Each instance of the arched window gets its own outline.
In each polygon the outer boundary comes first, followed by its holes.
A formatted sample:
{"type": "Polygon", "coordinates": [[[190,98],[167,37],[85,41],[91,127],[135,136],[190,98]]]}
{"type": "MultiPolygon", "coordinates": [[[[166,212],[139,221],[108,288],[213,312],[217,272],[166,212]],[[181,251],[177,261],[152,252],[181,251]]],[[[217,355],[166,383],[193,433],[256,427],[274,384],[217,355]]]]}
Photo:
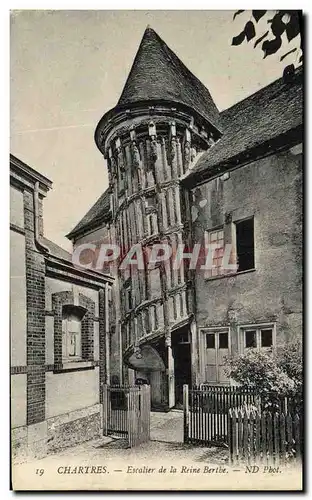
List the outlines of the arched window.
{"type": "Polygon", "coordinates": [[[82,329],[81,325],[82,319],[85,314],[86,310],[81,307],[68,305],[64,305],[62,309],[62,356],[63,360],[68,361],[73,360],[78,360],[82,359],[82,329]]]}

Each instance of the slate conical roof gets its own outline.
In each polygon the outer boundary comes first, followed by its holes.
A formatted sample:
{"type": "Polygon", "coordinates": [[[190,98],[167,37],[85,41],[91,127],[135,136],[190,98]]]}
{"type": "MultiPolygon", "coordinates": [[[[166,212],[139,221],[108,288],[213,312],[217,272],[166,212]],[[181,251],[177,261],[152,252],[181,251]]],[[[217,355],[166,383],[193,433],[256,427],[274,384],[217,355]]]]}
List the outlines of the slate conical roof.
{"type": "Polygon", "coordinates": [[[136,102],[149,101],[166,101],[180,103],[185,105],[195,110],[210,123],[220,130],[220,121],[219,112],[207,88],[195,77],[175,54],[157,34],[153,29],[147,26],[130,72],[120,98],[116,107],[130,106],[136,102]]]}

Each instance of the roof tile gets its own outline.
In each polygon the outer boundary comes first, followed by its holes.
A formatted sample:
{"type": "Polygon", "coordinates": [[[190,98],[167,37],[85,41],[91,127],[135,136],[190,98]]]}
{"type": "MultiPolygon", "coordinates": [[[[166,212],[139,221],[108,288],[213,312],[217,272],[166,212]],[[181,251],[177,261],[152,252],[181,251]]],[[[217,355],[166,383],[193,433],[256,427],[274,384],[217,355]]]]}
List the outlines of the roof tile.
{"type": "Polygon", "coordinates": [[[137,102],[158,100],[180,103],[188,106],[196,111],[219,130],[220,124],[219,112],[208,90],[197,77],[193,75],[190,71],[177,56],[158,35],[154,30],[148,27],[145,31],[140,45],[120,98],[117,104],[117,107],[129,106],[137,102]]]}
{"type": "Polygon", "coordinates": [[[68,239],[72,239],[77,235],[90,227],[97,222],[105,218],[105,216],[108,216],[110,209],[110,192],[108,188],[98,199],[95,203],[86,214],[74,228],[67,235],[68,239]]]}
{"type": "Polygon", "coordinates": [[[221,117],[223,129],[223,134],[221,138],[213,147],[203,154],[188,176],[187,180],[213,168],[213,167],[226,162],[240,154],[279,136],[301,125],[303,118],[302,71],[300,67],[296,72],[294,79],[287,83],[281,78],[222,112],[221,117]]]}

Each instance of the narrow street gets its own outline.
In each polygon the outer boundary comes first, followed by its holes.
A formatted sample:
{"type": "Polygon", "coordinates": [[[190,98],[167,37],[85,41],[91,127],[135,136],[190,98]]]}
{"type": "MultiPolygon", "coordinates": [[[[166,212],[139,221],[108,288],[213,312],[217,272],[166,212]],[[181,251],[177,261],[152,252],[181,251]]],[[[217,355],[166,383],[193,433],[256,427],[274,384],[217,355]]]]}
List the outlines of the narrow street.
{"type": "Polygon", "coordinates": [[[171,443],[183,443],[183,410],[173,410],[167,413],[163,412],[151,412],[150,429],[150,437],[152,441],[164,442],[171,443]]]}
{"type": "Polygon", "coordinates": [[[80,464],[88,464],[96,462],[123,460],[148,461],[155,460],[159,460],[163,457],[170,461],[174,462],[185,459],[190,462],[206,462],[218,464],[226,464],[228,459],[228,453],[226,449],[213,447],[210,448],[183,443],[183,412],[179,410],[175,410],[168,412],[151,412],[150,429],[150,441],[135,448],[128,448],[128,443],[124,440],[119,438],[108,436],[102,436],[96,439],[88,441],[72,447],[66,448],[54,454],[36,461],[37,466],[43,467],[45,463],[59,463],[60,461],[70,463],[78,459],[80,464]]]}
{"type": "MultiPolygon", "coordinates": [[[[163,490],[201,490],[223,490],[227,481],[231,481],[232,489],[250,489],[255,487],[255,478],[252,474],[246,475],[242,466],[241,473],[233,470],[228,464],[228,452],[227,448],[198,446],[183,443],[183,415],[181,411],[172,411],[167,413],[151,412],[151,441],[130,449],[126,440],[118,438],[105,436],[65,449],[41,459],[25,463],[15,464],[13,479],[15,485],[22,484],[24,489],[77,490],[139,490],[163,490]],[[102,473],[92,473],[100,469],[102,473]]],[[[295,490],[299,486],[298,471],[285,469],[285,474],[295,490]]],[[[279,489],[278,475],[271,474],[265,483],[267,489],[279,489]]]]}

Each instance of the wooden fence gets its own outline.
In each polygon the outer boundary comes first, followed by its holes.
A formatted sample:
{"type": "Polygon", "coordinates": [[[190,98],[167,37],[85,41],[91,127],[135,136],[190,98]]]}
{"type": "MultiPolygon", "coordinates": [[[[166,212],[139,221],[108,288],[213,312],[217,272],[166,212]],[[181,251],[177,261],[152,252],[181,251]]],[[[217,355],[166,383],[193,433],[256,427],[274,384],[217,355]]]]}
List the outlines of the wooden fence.
{"type": "Polygon", "coordinates": [[[223,445],[227,443],[228,431],[228,413],[230,408],[244,405],[245,404],[259,406],[259,399],[256,393],[253,389],[236,386],[220,386],[206,385],[196,386],[189,390],[188,385],[183,385],[184,427],[184,442],[193,443],[200,443],[208,445],[223,445]]]}
{"type": "Polygon", "coordinates": [[[251,464],[257,464],[261,463],[268,464],[278,464],[282,462],[302,459],[303,446],[302,439],[302,420],[298,414],[291,415],[291,414],[263,412],[261,414],[257,411],[253,409],[242,408],[240,409],[230,409],[228,419],[228,441],[230,460],[232,464],[244,463],[251,464]]]}
{"type": "Polygon", "coordinates": [[[146,385],[142,386],[113,386],[103,385],[103,435],[113,435],[126,438],[131,448],[149,440],[150,434],[150,387],[146,385]]]}

